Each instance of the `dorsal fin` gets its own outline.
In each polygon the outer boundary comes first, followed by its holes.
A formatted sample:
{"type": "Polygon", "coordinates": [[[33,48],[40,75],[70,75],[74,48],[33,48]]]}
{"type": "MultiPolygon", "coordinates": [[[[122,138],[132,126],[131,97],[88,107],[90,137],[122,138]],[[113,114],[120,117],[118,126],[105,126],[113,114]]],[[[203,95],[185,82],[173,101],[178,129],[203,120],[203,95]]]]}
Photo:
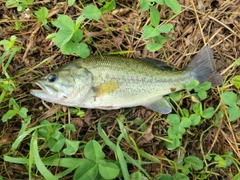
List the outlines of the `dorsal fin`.
{"type": "Polygon", "coordinates": [[[168,65],[156,59],[146,58],[141,58],[143,59],[138,59],[145,62],[162,70],[169,71],[174,71],[175,69],[175,68],[168,65]]]}

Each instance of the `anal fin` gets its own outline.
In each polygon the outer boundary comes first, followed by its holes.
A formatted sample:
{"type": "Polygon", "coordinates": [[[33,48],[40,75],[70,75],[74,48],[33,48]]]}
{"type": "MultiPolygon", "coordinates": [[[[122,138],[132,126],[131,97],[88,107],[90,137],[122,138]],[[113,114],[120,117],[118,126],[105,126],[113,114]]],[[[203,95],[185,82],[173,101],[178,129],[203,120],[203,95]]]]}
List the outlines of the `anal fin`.
{"type": "Polygon", "coordinates": [[[172,108],[168,102],[162,97],[163,98],[159,99],[156,101],[150,104],[144,105],[142,105],[154,111],[158,112],[162,114],[169,114],[172,110],[172,108]]]}

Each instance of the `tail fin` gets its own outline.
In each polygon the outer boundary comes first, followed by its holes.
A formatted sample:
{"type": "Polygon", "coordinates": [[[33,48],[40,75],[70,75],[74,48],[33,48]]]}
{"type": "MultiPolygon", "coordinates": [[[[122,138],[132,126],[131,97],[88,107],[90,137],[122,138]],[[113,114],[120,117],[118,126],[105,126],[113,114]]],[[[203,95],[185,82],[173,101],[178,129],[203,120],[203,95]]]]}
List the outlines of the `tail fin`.
{"type": "Polygon", "coordinates": [[[189,64],[186,68],[192,71],[195,78],[201,83],[207,81],[212,83],[212,87],[214,87],[222,84],[222,78],[220,74],[218,73],[214,67],[214,64],[213,53],[210,47],[208,46],[204,46],[189,64]]]}

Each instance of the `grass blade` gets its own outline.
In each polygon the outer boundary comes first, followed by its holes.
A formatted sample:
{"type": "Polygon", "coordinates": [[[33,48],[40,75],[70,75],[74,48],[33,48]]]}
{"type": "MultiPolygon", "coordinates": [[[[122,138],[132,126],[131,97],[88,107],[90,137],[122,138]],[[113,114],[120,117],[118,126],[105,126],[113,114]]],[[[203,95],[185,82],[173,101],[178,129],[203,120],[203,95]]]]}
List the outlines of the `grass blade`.
{"type": "Polygon", "coordinates": [[[33,134],[33,137],[31,138],[30,147],[30,151],[32,151],[36,165],[36,166],[39,171],[46,179],[51,180],[57,180],[58,178],[53,175],[45,166],[43,163],[39,154],[37,139],[38,139],[38,133],[36,130],[33,134]]]}

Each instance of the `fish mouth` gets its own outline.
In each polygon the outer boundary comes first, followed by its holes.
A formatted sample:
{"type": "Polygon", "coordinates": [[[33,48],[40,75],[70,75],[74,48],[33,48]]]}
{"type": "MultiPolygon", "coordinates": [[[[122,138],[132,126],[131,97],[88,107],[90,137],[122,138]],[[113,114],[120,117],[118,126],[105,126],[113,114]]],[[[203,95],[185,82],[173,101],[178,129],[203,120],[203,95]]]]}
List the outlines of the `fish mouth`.
{"type": "Polygon", "coordinates": [[[36,81],[36,82],[33,83],[35,84],[41,89],[31,89],[30,92],[31,94],[40,98],[46,97],[47,96],[52,95],[58,92],[57,91],[55,88],[45,85],[43,85],[40,81],[36,81]]]}

